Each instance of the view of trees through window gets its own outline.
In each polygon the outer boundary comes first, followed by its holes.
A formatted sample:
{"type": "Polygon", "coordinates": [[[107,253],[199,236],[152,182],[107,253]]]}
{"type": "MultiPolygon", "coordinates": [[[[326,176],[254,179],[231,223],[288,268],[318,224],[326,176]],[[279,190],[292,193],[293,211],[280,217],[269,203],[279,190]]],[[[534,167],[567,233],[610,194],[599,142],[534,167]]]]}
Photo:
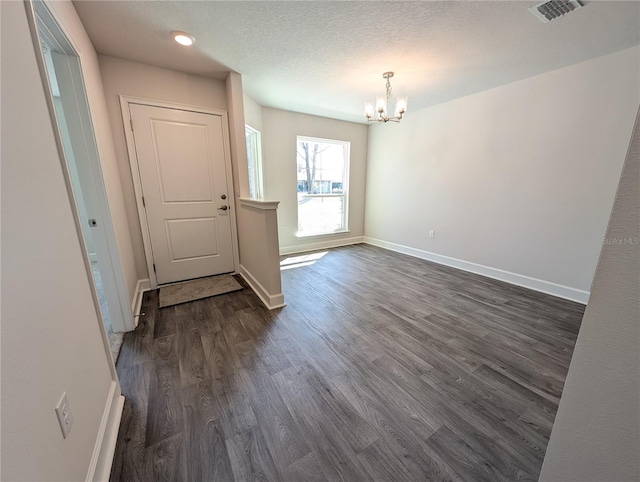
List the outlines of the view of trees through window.
{"type": "Polygon", "coordinates": [[[347,229],[347,199],[349,155],[349,142],[299,137],[297,141],[297,185],[298,207],[298,235],[307,235],[326,234],[347,229]]]}

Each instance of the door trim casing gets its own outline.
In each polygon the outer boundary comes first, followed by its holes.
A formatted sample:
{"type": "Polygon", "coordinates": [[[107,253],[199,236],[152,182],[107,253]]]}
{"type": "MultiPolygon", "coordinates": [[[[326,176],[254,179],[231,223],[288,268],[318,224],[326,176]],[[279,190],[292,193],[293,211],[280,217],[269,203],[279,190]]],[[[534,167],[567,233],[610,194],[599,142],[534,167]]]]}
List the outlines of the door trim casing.
{"type": "Polygon", "coordinates": [[[239,273],[239,254],[234,184],[230,148],[228,117],[227,111],[197,106],[142,98],[124,95],[119,95],[120,104],[129,161],[133,182],[139,221],[141,229],[146,261],[151,289],[156,289],[158,286],[156,274],[153,268],[153,258],[148,220],[142,198],[142,184],[133,134],[131,126],[129,105],[136,104],[220,116],[222,117],[223,141],[223,146],[225,158],[225,166],[231,222],[231,235],[234,271],[239,273]]]}
{"type": "MultiPolygon", "coordinates": [[[[135,329],[135,320],[130,308],[130,303],[123,272],[104,182],[101,159],[103,155],[95,128],[94,105],[87,92],[87,83],[86,54],[63,21],[53,2],[49,0],[25,0],[24,3],[42,83],[51,121],[64,179],[72,209],[75,224],[94,303],[99,322],[104,345],[108,358],[112,359],[110,346],[100,306],[100,301],[92,271],[90,255],[86,245],[83,230],[84,222],[81,218],[74,192],[68,160],[63,144],[45,60],[42,50],[43,43],[53,42],[70,59],[74,58],[75,62],[68,61],[76,81],[74,94],[80,108],[77,112],[85,118],[86,125],[83,137],[87,150],[87,158],[93,174],[91,178],[84,180],[94,185],[95,202],[98,207],[102,229],[93,234],[96,238],[102,236],[100,243],[103,259],[109,260],[103,267],[112,281],[112,288],[106,292],[108,309],[112,311],[112,326],[118,330],[129,331],[135,329]],[[45,29],[49,34],[45,41],[43,36],[45,29]]],[[[117,381],[117,375],[114,360],[111,369],[113,379],[117,381]]]]}

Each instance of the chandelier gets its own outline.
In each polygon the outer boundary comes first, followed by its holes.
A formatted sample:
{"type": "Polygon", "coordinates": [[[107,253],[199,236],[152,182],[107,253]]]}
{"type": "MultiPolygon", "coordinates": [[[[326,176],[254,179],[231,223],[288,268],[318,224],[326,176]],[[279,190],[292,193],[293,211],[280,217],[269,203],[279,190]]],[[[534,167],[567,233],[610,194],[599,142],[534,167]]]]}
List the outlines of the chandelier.
{"type": "Polygon", "coordinates": [[[398,122],[402,119],[407,107],[407,97],[397,97],[393,117],[389,117],[388,112],[388,106],[392,90],[389,78],[390,79],[394,76],[394,72],[384,72],[383,77],[386,81],[386,96],[379,96],[376,98],[375,109],[373,104],[369,103],[365,103],[365,115],[368,122],[372,122],[385,123],[391,121],[398,122]]]}

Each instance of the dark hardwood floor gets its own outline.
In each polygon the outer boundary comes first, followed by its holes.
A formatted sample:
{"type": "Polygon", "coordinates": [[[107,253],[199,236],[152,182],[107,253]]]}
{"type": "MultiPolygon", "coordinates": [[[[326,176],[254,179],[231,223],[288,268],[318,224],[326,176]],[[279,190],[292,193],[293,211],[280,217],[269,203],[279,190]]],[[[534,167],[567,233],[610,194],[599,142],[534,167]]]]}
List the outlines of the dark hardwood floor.
{"type": "Polygon", "coordinates": [[[159,310],[157,292],[146,292],[142,309],[146,314],[134,332],[126,334],[117,367],[126,402],[111,477],[111,481],[243,481],[258,480],[285,481],[537,480],[584,309],[581,305],[367,245],[330,249],[325,255],[286,256],[289,269],[282,271],[287,308],[268,312],[250,289],[159,310]]]}

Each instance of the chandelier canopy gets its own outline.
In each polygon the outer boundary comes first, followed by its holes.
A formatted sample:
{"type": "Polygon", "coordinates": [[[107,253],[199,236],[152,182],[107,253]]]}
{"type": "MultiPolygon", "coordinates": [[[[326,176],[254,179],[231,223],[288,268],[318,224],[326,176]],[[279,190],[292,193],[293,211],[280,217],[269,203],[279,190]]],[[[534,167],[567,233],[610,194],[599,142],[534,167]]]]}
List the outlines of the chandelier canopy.
{"type": "Polygon", "coordinates": [[[388,72],[383,73],[383,78],[386,79],[386,96],[377,96],[375,106],[371,103],[365,103],[365,115],[368,121],[371,122],[385,123],[390,121],[395,122],[399,122],[402,118],[407,109],[407,104],[408,98],[405,96],[397,96],[393,117],[388,115],[388,106],[392,91],[391,85],[389,79],[394,76],[394,72],[388,72]]]}

